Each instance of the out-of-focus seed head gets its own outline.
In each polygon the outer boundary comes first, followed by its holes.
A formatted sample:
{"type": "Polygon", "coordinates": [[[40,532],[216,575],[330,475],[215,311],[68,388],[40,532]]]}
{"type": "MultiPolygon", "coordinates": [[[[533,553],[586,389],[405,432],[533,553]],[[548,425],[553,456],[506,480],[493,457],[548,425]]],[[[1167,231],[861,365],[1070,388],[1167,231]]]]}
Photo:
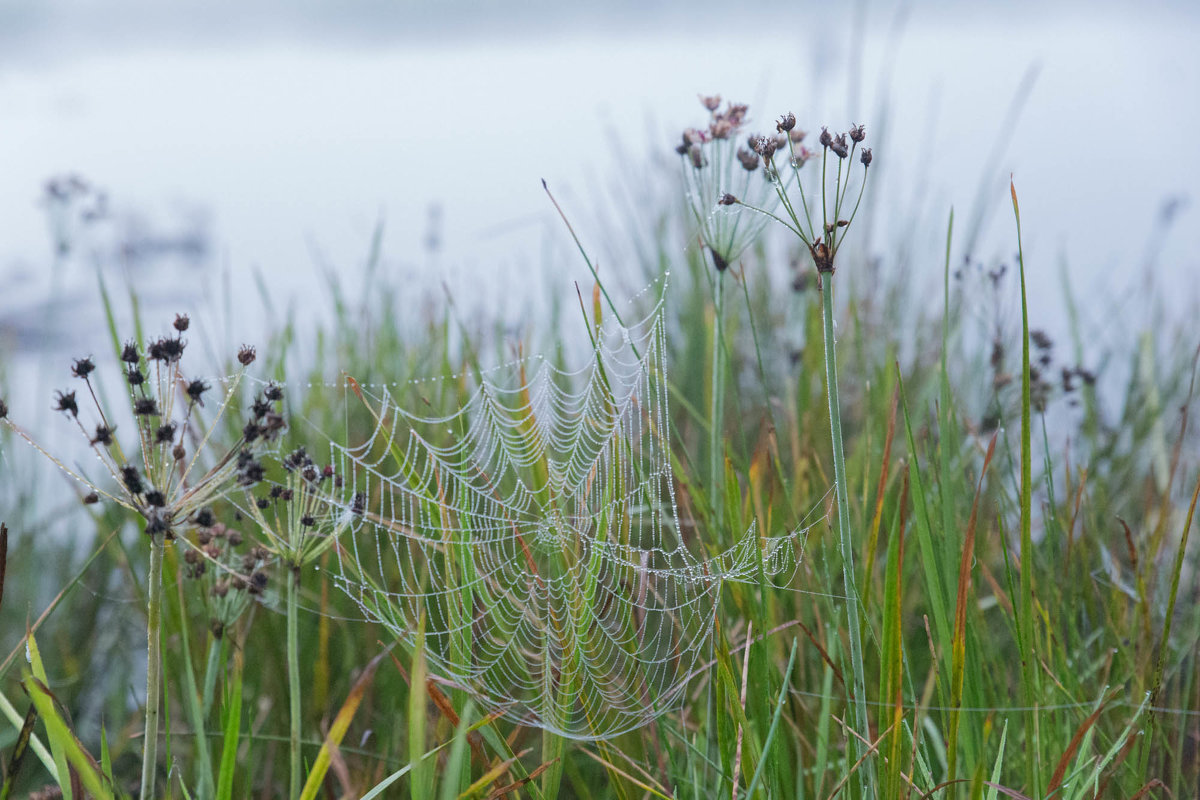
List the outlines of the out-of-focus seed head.
{"type": "Polygon", "coordinates": [[[259,397],[252,402],[251,410],[255,420],[263,418],[266,414],[272,410],[272,406],[270,402],[264,398],[259,397]]]}
{"type": "Polygon", "coordinates": [[[98,445],[106,447],[111,446],[113,442],[112,431],[107,425],[101,424],[97,424],[94,435],[90,441],[93,446],[98,445]]]}
{"type": "Polygon", "coordinates": [[[136,343],[131,340],[124,344],[121,355],[121,361],[130,364],[137,364],[140,359],[140,355],[136,343]]]}
{"type": "Polygon", "coordinates": [[[156,401],[148,396],[135,399],[133,411],[136,416],[159,416],[159,411],[156,401]]]}
{"type": "Polygon", "coordinates": [[[807,134],[807,132],[798,128],[795,128],[789,132],[789,138],[793,144],[798,144],[803,141],[807,134]]]}
{"type": "Polygon", "coordinates": [[[244,345],[238,350],[237,359],[240,364],[244,366],[247,366],[254,362],[256,355],[256,351],[254,347],[249,345],[244,345]]]}
{"type": "Polygon", "coordinates": [[[256,571],[251,576],[248,592],[253,595],[258,595],[265,591],[269,580],[267,574],[262,571],[256,571]]]}
{"type": "Polygon", "coordinates": [[[81,501],[86,505],[93,505],[99,503],[100,499],[98,493],[93,491],[85,495],[81,501]]]}
{"type": "Polygon", "coordinates": [[[131,387],[142,385],[145,381],[145,375],[135,366],[130,366],[126,374],[126,377],[128,382],[131,387]]]}
{"type": "Polygon", "coordinates": [[[73,376],[78,378],[85,379],[95,370],[95,364],[90,356],[85,358],[76,359],[73,363],[71,371],[73,376]]]}
{"type": "Polygon", "coordinates": [[[159,444],[164,444],[173,442],[176,431],[176,424],[173,422],[167,422],[159,427],[155,434],[155,441],[159,444]]]}
{"type": "Polygon", "coordinates": [[[781,133],[790,132],[795,128],[796,122],[794,114],[790,112],[781,117],[777,124],[777,131],[781,133]]]}
{"type": "Polygon", "coordinates": [[[861,143],[865,138],[865,126],[861,124],[851,126],[848,133],[851,140],[855,143],[861,143]]]}
{"type": "Polygon", "coordinates": [[[720,105],[721,101],[721,96],[719,95],[699,95],[700,102],[709,112],[716,112],[720,105]]]}
{"type": "Polygon", "coordinates": [[[704,168],[707,164],[707,160],[703,152],[701,145],[695,144],[690,146],[687,152],[688,156],[693,168],[698,170],[704,168]]]}
{"type": "Polygon", "coordinates": [[[124,465],[120,470],[122,482],[128,492],[133,495],[139,495],[143,493],[144,485],[139,472],[135,466],[131,465],[124,465]]]}
{"type": "Polygon", "coordinates": [[[367,497],[364,492],[356,492],[352,500],[351,507],[351,513],[357,516],[362,516],[365,512],[367,497]]]}
{"type": "Polygon", "coordinates": [[[302,526],[309,527],[314,527],[316,524],[316,518],[311,514],[306,514],[301,517],[300,522],[302,526]]]}
{"type": "Polygon", "coordinates": [[[754,153],[744,148],[738,148],[736,155],[744,169],[751,172],[758,168],[759,162],[758,156],[754,153]]]}
{"type": "Polygon", "coordinates": [[[202,396],[211,387],[201,379],[191,380],[186,388],[186,394],[192,402],[203,405],[202,396]]]}
{"type": "Polygon", "coordinates": [[[195,513],[193,521],[198,527],[205,528],[210,528],[215,524],[216,520],[214,513],[210,508],[202,508],[195,513]]]}
{"type": "Polygon", "coordinates": [[[154,341],[148,346],[147,355],[149,359],[168,363],[175,363],[181,359],[186,344],[181,337],[163,337],[154,341]]]}
{"type": "Polygon", "coordinates": [[[78,417],[78,407],[74,391],[67,392],[57,391],[55,401],[55,410],[68,414],[74,417],[78,417]]]}
{"type": "Polygon", "coordinates": [[[274,402],[282,400],[284,395],[282,387],[272,382],[267,385],[263,392],[263,396],[268,400],[274,402]]]}
{"type": "Polygon", "coordinates": [[[173,326],[178,332],[184,332],[188,329],[190,322],[189,318],[187,314],[176,314],[173,326]]]}
{"type": "Polygon", "coordinates": [[[166,506],[166,497],[160,490],[152,489],[145,493],[145,499],[148,506],[160,508],[166,506]]]}
{"type": "Polygon", "coordinates": [[[4,419],[8,417],[9,409],[5,401],[0,397],[0,419],[4,419]]]}
{"type": "Polygon", "coordinates": [[[872,162],[873,157],[871,148],[863,148],[860,159],[864,167],[869,167],[872,162]]]}

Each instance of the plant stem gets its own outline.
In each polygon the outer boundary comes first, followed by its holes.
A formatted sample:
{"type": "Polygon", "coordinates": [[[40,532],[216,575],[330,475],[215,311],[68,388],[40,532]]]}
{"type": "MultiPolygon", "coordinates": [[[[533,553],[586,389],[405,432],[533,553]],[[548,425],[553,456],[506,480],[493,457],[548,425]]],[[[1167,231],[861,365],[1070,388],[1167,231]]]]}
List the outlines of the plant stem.
{"type": "MultiPolygon", "coordinates": [[[[838,530],[846,595],[849,647],[853,673],[854,713],[854,729],[859,736],[851,736],[855,763],[864,755],[865,742],[871,741],[865,701],[865,684],[858,605],[859,599],[855,578],[853,548],[850,534],[847,478],[844,460],[838,389],[833,316],[832,271],[820,274],[822,289],[822,310],[824,325],[824,351],[836,490],[838,530]]],[[[863,798],[873,797],[873,763],[869,758],[864,760],[859,772],[863,798]]]]}
{"type": "Polygon", "coordinates": [[[298,642],[298,591],[300,579],[299,569],[289,569],[287,588],[287,650],[290,714],[290,788],[289,797],[298,797],[300,792],[301,770],[300,731],[301,717],[298,642]]]}
{"type": "Polygon", "coordinates": [[[715,522],[718,527],[723,527],[723,432],[723,392],[724,388],[723,361],[723,287],[726,269],[717,269],[714,298],[713,354],[711,394],[710,465],[710,475],[713,511],[715,522]]]}
{"type": "Polygon", "coordinates": [[[141,787],[139,797],[151,800],[155,795],[156,770],[161,684],[162,569],[165,544],[161,539],[152,539],[147,589],[148,603],[147,630],[148,647],[147,660],[147,685],[141,787]]]}

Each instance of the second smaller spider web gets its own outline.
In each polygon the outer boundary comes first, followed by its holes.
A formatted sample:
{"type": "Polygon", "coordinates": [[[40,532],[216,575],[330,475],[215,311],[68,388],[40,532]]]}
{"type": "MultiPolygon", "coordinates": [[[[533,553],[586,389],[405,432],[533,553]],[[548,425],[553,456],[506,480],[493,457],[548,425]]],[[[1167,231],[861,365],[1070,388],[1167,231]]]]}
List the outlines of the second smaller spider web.
{"type": "Polygon", "coordinates": [[[590,360],[573,372],[539,359],[523,359],[504,371],[487,373],[460,409],[441,416],[422,416],[402,408],[387,391],[371,400],[377,423],[370,437],[358,446],[332,446],[352,522],[340,541],[335,579],[365,613],[408,644],[422,643],[431,667],[445,679],[514,721],[582,739],[607,738],[637,727],[678,706],[689,675],[708,659],[723,580],[759,580],[795,569],[803,552],[803,530],[771,539],[752,528],[731,547],[707,558],[705,545],[680,527],[667,434],[669,419],[663,363],[665,343],[661,302],[649,316],[628,327],[609,323],[597,327],[590,360]]]}

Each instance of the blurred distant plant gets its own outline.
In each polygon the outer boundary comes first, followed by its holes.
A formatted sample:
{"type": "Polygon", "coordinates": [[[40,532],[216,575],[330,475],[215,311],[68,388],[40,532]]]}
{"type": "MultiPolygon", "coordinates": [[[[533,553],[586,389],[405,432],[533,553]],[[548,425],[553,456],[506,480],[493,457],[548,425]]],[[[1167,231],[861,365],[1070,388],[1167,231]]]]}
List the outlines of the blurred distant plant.
{"type": "MultiPolygon", "coordinates": [[[[151,548],[147,586],[147,683],[141,797],[154,797],[161,687],[162,568],[165,547],[186,530],[211,531],[216,521],[211,507],[239,487],[249,487],[261,482],[265,473],[259,457],[277,438],[286,425],[276,405],[283,395],[257,398],[242,432],[230,445],[219,444],[219,422],[238,396],[237,390],[246,368],[255,360],[255,349],[243,346],[236,356],[240,365],[209,421],[202,420],[200,411],[212,386],[200,378],[187,378],[180,364],[187,344],[183,336],[190,324],[187,315],[176,316],[172,332],[141,345],[132,339],[119,348],[117,362],[128,390],[129,410],[121,415],[132,419],[134,447],[126,451],[117,435],[117,412],[102,405],[96,382],[96,363],[91,356],[74,360],[71,375],[83,382],[93,417],[85,425],[77,390],[57,391],[54,406],[75,424],[112,481],[96,481],[44,449],[5,415],[4,422],[88,490],[84,502],[110,501],[141,518],[151,548]]],[[[190,563],[194,572],[200,569],[194,557],[190,563]]]]}
{"type": "MultiPolygon", "coordinates": [[[[701,104],[709,111],[710,118],[706,128],[687,128],[675,151],[681,156],[687,205],[696,224],[702,245],[711,258],[716,273],[712,284],[714,301],[714,324],[711,375],[710,485],[713,517],[723,528],[722,495],[720,489],[724,468],[724,453],[721,422],[724,417],[724,282],[727,269],[761,233],[769,217],[739,213],[737,197],[750,200],[757,208],[768,209],[774,198],[772,178],[765,170],[759,171],[759,156],[739,144],[749,109],[747,105],[729,102],[722,112],[720,95],[700,97],[701,104]]],[[[752,134],[747,143],[753,147],[763,137],[752,134]]],[[[780,146],[789,136],[783,133],[774,146],[780,146]]]]}

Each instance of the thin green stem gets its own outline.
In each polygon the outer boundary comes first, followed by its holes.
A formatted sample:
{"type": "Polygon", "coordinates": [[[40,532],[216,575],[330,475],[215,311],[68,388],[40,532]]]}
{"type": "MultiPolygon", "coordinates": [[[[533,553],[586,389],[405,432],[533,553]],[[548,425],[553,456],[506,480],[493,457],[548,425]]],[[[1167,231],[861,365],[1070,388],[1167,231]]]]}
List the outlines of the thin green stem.
{"type": "MultiPolygon", "coordinates": [[[[843,572],[847,602],[848,640],[853,674],[854,729],[858,735],[851,738],[855,763],[864,758],[866,743],[871,741],[866,708],[866,693],[858,606],[859,596],[855,579],[853,545],[850,534],[848,492],[839,404],[833,314],[832,272],[821,274],[822,294],[822,310],[824,325],[824,351],[836,489],[838,533],[843,564],[843,572]]],[[[873,762],[867,757],[858,771],[863,798],[873,797],[873,762]]]]}
{"type": "Polygon", "coordinates": [[[152,539],[147,589],[148,603],[147,632],[148,643],[147,664],[147,685],[141,787],[139,796],[143,798],[154,798],[155,791],[161,683],[162,569],[165,544],[158,538],[152,539]]]}
{"type": "Polygon", "coordinates": [[[713,511],[717,526],[722,526],[723,514],[722,478],[723,474],[723,392],[724,388],[723,363],[723,293],[725,270],[721,269],[717,273],[714,289],[714,308],[713,353],[711,391],[710,462],[710,474],[713,511]]]}
{"type": "Polygon", "coordinates": [[[301,769],[300,732],[301,718],[298,639],[298,593],[300,574],[297,569],[290,569],[287,585],[287,650],[290,717],[290,736],[289,740],[290,764],[289,797],[299,797],[301,784],[301,769]]]}
{"type": "Polygon", "coordinates": [[[220,661],[221,640],[210,634],[208,640],[207,654],[202,696],[202,706],[203,712],[207,718],[212,708],[214,697],[217,673],[220,661]]]}

